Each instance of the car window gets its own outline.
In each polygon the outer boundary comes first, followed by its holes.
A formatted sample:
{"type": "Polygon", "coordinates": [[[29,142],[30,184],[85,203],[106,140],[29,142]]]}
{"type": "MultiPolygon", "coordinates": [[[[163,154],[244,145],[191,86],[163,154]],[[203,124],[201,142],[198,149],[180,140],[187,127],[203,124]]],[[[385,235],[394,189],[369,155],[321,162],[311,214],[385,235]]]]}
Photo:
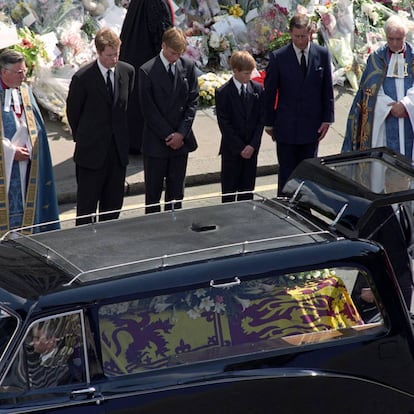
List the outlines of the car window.
{"type": "Polygon", "coordinates": [[[354,181],[365,188],[373,192],[381,194],[388,194],[403,191],[414,188],[414,182],[412,177],[402,170],[392,166],[385,164],[381,161],[373,159],[369,159],[365,160],[360,160],[345,162],[335,163],[328,165],[331,169],[335,170],[342,175],[354,181]]]}
{"type": "Polygon", "coordinates": [[[14,361],[0,387],[0,391],[11,392],[34,390],[87,381],[86,377],[83,340],[80,313],[72,313],[37,321],[31,325],[14,361]]]}
{"type": "Polygon", "coordinates": [[[364,272],[354,269],[337,268],[333,269],[319,269],[295,274],[265,275],[253,280],[219,284],[212,281],[210,286],[101,306],[99,310],[99,324],[104,373],[108,376],[115,376],[233,356],[326,342],[375,333],[383,329],[383,322],[374,297],[369,295],[370,289],[364,272]],[[362,307],[361,294],[366,298],[366,308],[362,307]]]}
{"type": "Polygon", "coordinates": [[[18,325],[18,319],[2,308],[0,308],[0,357],[4,353],[11,340],[15,333],[18,325]]]}

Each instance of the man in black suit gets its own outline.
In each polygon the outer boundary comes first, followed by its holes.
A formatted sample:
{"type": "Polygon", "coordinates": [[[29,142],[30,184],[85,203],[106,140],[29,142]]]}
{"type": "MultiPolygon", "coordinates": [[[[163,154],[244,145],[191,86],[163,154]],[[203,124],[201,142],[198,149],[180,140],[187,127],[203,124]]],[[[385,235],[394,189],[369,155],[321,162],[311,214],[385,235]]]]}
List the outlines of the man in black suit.
{"type": "MultiPolygon", "coordinates": [[[[121,31],[120,38],[122,42],[120,52],[120,59],[133,65],[138,73],[140,66],[158,54],[161,48],[163,32],[174,25],[174,14],[170,0],[132,0],[128,7],[121,31]]],[[[128,107],[128,119],[130,132],[130,154],[139,154],[141,150],[143,127],[144,122],[139,104],[138,85],[138,81],[135,85],[128,107]]]]}
{"type": "Polygon", "coordinates": [[[292,17],[289,24],[289,31],[291,38],[291,43],[271,53],[264,83],[265,130],[276,143],[277,155],[279,163],[278,184],[278,196],[283,195],[283,188],[290,175],[303,159],[316,157],[319,143],[326,135],[330,125],[334,120],[334,103],[331,61],[329,53],[327,49],[310,41],[312,34],[312,23],[307,15],[297,14],[292,17]]]}
{"type": "MultiPolygon", "coordinates": [[[[144,165],[147,213],[158,212],[160,208],[159,204],[165,179],[165,210],[172,209],[172,200],[182,200],[184,196],[184,184],[186,172],[188,153],[195,150],[197,146],[196,140],[192,130],[192,126],[195,116],[199,93],[194,63],[182,55],[186,49],[186,36],[182,30],[175,28],[170,28],[163,34],[162,49],[159,55],[142,65],[139,72],[139,93],[144,121],[142,151],[144,159],[144,165]]],[[[181,201],[174,203],[174,208],[181,208],[181,201]]]]}
{"type": "Polygon", "coordinates": [[[237,194],[237,200],[252,199],[252,193],[246,193],[254,190],[256,177],[258,151],[260,147],[263,130],[262,101],[262,95],[263,87],[258,83],[251,80],[251,75],[256,66],[254,58],[246,51],[234,51],[230,59],[230,65],[233,71],[233,77],[215,92],[217,119],[222,136],[220,148],[221,160],[221,176],[222,202],[228,202],[235,201],[237,191],[245,194],[237,194]]]}
{"type": "MultiPolygon", "coordinates": [[[[96,212],[99,206],[99,213],[122,209],[126,168],[128,162],[129,136],[127,124],[127,109],[130,96],[134,83],[135,71],[132,65],[118,60],[121,41],[115,32],[107,28],[103,28],[96,33],[95,44],[98,56],[97,60],[81,68],[72,78],[67,99],[67,116],[72,132],[73,138],[76,143],[74,157],[76,165],[77,191],[77,216],[89,215],[96,212]]],[[[99,220],[107,220],[117,218],[120,212],[100,214],[99,220]]],[[[91,217],[77,219],[77,224],[83,224],[91,222],[91,217]]]]}

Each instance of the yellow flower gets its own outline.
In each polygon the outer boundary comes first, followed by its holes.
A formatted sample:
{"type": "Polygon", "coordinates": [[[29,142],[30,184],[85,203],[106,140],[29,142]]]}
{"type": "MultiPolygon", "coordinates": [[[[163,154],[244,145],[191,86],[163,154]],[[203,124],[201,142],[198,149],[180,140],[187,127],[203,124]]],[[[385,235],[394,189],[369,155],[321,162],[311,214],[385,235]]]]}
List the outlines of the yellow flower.
{"type": "Polygon", "coordinates": [[[209,72],[202,75],[198,78],[198,83],[200,91],[199,96],[200,94],[200,104],[210,106],[215,104],[215,90],[222,85],[231,77],[231,73],[224,73],[219,75],[213,72],[209,72]]]}
{"type": "Polygon", "coordinates": [[[244,11],[239,4],[235,4],[235,5],[230,6],[228,10],[230,16],[231,15],[236,16],[236,17],[240,17],[244,15],[244,11]]]}

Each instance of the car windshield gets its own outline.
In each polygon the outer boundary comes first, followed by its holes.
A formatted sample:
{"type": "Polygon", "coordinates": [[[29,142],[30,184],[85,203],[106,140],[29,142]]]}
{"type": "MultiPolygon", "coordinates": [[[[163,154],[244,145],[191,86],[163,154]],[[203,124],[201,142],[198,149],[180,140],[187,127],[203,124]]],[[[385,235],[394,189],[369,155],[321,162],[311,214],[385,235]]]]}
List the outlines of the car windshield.
{"type": "Polygon", "coordinates": [[[18,324],[18,319],[3,308],[0,307],[0,356],[3,355],[15,332],[18,324]]]}

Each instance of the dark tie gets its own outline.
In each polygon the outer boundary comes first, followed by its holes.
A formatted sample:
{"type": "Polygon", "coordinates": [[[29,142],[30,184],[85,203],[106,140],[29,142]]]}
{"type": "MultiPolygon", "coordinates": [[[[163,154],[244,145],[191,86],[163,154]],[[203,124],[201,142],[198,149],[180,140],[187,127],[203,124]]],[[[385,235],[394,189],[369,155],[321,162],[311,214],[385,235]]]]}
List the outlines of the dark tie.
{"type": "Polygon", "coordinates": [[[107,87],[108,95],[111,103],[112,102],[113,102],[114,95],[113,90],[113,88],[110,76],[111,74],[111,70],[107,70],[106,87],[107,87]]]}
{"type": "Polygon", "coordinates": [[[174,80],[174,74],[172,70],[172,65],[170,62],[168,69],[168,74],[171,81],[172,83],[174,80]]]}
{"type": "Polygon", "coordinates": [[[246,87],[243,83],[240,89],[240,96],[243,103],[245,103],[247,94],[246,93],[246,87]]]}
{"type": "Polygon", "coordinates": [[[300,63],[304,78],[306,75],[307,69],[305,53],[304,54],[304,50],[301,50],[301,61],[300,63]]]}

